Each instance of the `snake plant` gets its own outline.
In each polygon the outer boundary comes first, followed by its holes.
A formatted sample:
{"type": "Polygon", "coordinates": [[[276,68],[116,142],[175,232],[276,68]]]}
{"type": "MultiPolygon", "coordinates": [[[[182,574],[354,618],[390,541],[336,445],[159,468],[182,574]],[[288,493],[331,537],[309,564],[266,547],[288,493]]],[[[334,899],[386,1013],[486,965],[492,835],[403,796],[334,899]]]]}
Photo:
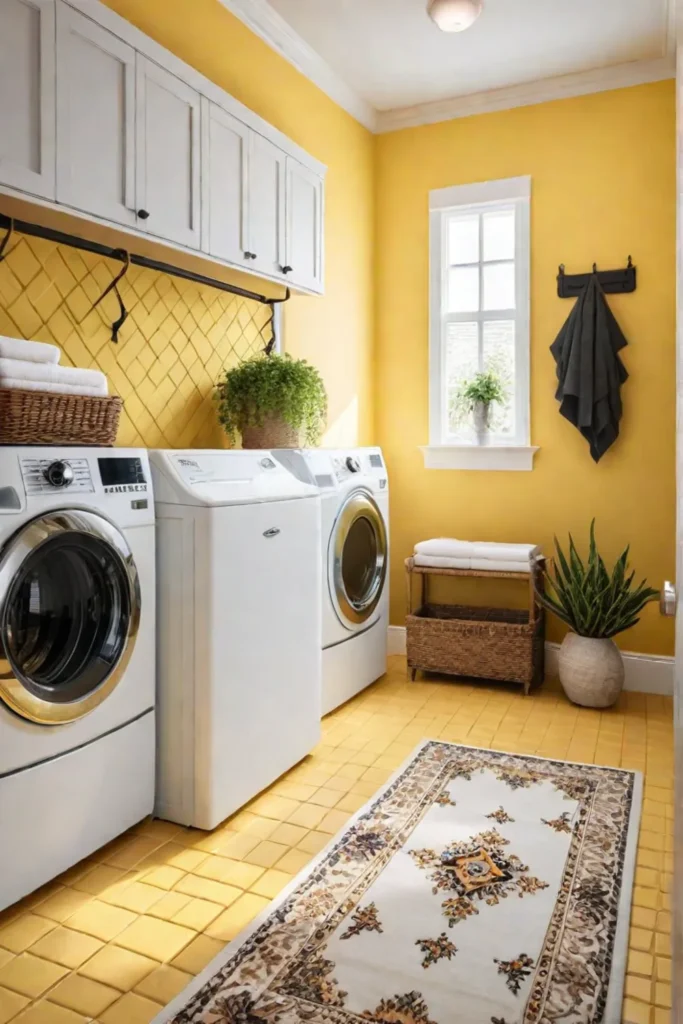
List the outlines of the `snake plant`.
{"type": "Polygon", "coordinates": [[[624,550],[610,573],[598,552],[595,537],[595,520],[591,523],[588,557],[586,563],[580,558],[571,534],[569,534],[569,548],[567,556],[555,537],[555,558],[551,561],[552,573],[547,567],[544,574],[545,592],[539,589],[538,596],[541,603],[580,636],[605,639],[613,637],[636,624],[639,614],[647,603],[659,597],[659,593],[648,586],[645,580],[634,586],[635,571],[627,575],[629,547],[624,550]]]}

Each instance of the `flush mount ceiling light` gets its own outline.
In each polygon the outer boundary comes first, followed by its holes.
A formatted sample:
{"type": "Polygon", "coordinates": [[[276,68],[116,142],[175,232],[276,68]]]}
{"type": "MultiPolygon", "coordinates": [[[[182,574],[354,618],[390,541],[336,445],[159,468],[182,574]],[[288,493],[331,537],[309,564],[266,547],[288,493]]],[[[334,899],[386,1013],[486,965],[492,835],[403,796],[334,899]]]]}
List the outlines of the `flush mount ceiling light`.
{"type": "Polygon", "coordinates": [[[428,13],[437,26],[444,32],[460,32],[470,27],[476,20],[480,14],[483,6],[483,0],[429,0],[428,7],[428,13]]]}

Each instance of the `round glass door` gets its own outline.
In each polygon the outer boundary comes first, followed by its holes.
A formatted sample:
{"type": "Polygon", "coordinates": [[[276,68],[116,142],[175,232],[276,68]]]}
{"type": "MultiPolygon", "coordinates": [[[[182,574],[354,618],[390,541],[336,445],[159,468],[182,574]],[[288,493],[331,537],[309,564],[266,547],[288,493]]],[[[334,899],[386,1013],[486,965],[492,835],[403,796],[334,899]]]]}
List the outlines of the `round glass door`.
{"type": "Polygon", "coordinates": [[[12,709],[28,719],[49,725],[78,719],[102,702],[118,682],[132,651],[139,618],[139,586],[132,556],[122,535],[107,521],[89,512],[54,513],[31,522],[13,539],[0,560],[0,695],[12,709]]]}
{"type": "Polygon", "coordinates": [[[372,497],[364,492],[355,492],[349,496],[340,511],[332,538],[333,552],[333,592],[338,613],[343,624],[357,626],[367,621],[376,609],[382,594],[387,568],[387,542],[386,529],[381,512],[372,497]]]}

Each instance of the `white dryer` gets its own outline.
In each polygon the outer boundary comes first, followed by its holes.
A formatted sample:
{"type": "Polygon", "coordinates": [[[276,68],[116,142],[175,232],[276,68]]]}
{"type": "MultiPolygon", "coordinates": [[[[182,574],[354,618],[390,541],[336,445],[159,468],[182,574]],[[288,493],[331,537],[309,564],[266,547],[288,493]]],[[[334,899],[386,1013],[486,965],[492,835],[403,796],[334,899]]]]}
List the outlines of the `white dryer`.
{"type": "Polygon", "coordinates": [[[3,448],[0,456],[0,909],[29,893],[142,819],[153,810],[155,733],[155,568],[153,499],[147,454],[140,450],[81,448],[3,448]]]}
{"type": "Polygon", "coordinates": [[[150,456],[155,485],[158,542],[159,702],[157,815],[184,824],[211,830],[310,752],[320,738],[321,606],[320,581],[320,498],[303,459],[296,474],[263,451],[151,451],[150,456]]]}
{"type": "Polygon", "coordinates": [[[346,450],[307,450],[302,453],[320,490],[323,546],[322,713],[326,714],[368,686],[386,672],[388,611],[389,507],[388,477],[380,448],[358,448],[346,450]]]}

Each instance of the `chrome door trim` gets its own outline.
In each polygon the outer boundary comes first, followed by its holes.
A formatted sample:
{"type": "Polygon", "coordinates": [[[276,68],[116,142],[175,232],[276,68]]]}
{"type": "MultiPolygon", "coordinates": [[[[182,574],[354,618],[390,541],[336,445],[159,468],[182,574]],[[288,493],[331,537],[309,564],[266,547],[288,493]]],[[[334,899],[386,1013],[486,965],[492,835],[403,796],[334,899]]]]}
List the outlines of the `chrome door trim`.
{"type": "Polygon", "coordinates": [[[121,680],[133,652],[139,628],[141,598],[138,572],[130,549],[123,535],[111,522],[99,514],[84,510],[70,509],[50,512],[24,524],[5,546],[0,555],[0,697],[11,709],[24,718],[45,725],[57,725],[79,719],[101,704],[121,680]],[[130,610],[129,628],[119,660],[98,687],[79,700],[59,704],[44,700],[31,693],[16,674],[5,646],[5,603],[14,579],[28,556],[55,536],[69,532],[87,534],[94,537],[110,547],[118,559],[127,579],[130,610]]]}
{"type": "Polygon", "coordinates": [[[334,524],[330,540],[331,560],[330,590],[339,617],[343,624],[361,625],[369,619],[377,607],[382,595],[387,573],[387,532],[383,517],[378,505],[368,491],[359,489],[350,493],[341,506],[334,524]],[[350,529],[354,522],[362,518],[366,519],[374,532],[378,550],[373,583],[367,598],[362,604],[352,601],[347,594],[342,575],[342,561],[344,546],[350,529]]]}

